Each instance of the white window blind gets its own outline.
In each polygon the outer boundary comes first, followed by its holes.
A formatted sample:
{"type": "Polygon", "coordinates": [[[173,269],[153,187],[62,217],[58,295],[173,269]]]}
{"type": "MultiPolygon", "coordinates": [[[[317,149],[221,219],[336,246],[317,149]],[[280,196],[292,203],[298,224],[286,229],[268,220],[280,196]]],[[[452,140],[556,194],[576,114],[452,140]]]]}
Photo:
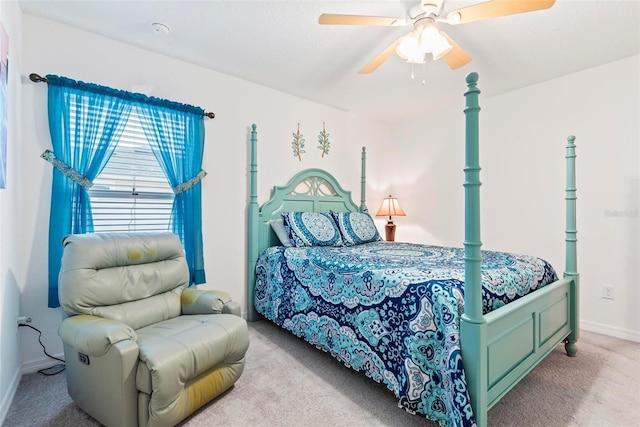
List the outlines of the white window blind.
{"type": "Polygon", "coordinates": [[[174,194],[161,168],[152,152],[140,123],[139,117],[133,109],[119,142],[112,156],[100,175],[94,181],[94,185],[89,191],[91,202],[95,232],[169,231],[169,224],[174,194]]]}

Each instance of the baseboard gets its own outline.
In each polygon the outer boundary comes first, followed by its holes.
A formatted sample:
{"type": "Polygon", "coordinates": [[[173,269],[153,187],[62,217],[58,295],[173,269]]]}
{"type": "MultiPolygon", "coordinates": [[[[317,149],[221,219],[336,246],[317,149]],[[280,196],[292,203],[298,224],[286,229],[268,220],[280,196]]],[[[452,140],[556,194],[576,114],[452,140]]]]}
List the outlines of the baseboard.
{"type": "MultiPolygon", "coordinates": [[[[61,363],[62,362],[46,357],[48,358],[39,359],[24,363],[23,362],[22,369],[22,374],[28,374],[36,372],[42,369],[45,369],[61,363]]],[[[64,360],[64,353],[54,354],[53,356],[64,360]]]]}
{"type": "Polygon", "coordinates": [[[633,331],[621,328],[618,328],[607,325],[581,320],[580,323],[580,328],[586,331],[598,333],[623,339],[636,342],[640,342],[640,332],[636,331],[633,331]]]}
{"type": "Polygon", "coordinates": [[[4,425],[4,422],[8,413],[9,409],[17,391],[18,386],[22,377],[22,373],[20,369],[17,369],[13,376],[9,387],[6,394],[2,398],[0,405],[0,425],[4,425]]]}

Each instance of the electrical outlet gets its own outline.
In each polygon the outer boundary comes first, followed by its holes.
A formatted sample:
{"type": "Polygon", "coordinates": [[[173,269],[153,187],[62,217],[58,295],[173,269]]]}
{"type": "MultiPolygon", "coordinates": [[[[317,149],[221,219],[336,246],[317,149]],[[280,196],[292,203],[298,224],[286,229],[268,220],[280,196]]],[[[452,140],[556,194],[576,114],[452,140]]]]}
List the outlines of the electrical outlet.
{"type": "Polygon", "coordinates": [[[611,299],[611,300],[615,299],[615,289],[613,285],[603,285],[602,290],[602,297],[605,299],[611,299]]]}
{"type": "Polygon", "coordinates": [[[28,316],[18,316],[17,321],[18,325],[26,325],[31,323],[32,322],[32,318],[28,316]]]}
{"type": "Polygon", "coordinates": [[[90,361],[89,356],[83,353],[78,352],[78,358],[80,362],[86,365],[90,365],[90,361]]]}

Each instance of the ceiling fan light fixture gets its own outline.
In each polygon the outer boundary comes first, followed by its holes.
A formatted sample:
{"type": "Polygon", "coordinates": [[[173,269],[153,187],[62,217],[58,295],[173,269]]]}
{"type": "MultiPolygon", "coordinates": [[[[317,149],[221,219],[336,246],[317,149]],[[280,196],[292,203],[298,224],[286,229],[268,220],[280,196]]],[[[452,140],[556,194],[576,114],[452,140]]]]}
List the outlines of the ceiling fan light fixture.
{"type": "Polygon", "coordinates": [[[409,63],[424,63],[426,54],[431,53],[435,61],[447,54],[453,47],[434,25],[427,24],[403,37],[400,40],[395,52],[409,63]]]}
{"type": "Polygon", "coordinates": [[[396,48],[396,52],[400,57],[404,59],[409,63],[424,63],[425,53],[420,44],[420,33],[414,31],[401,38],[400,42],[396,48]]]}

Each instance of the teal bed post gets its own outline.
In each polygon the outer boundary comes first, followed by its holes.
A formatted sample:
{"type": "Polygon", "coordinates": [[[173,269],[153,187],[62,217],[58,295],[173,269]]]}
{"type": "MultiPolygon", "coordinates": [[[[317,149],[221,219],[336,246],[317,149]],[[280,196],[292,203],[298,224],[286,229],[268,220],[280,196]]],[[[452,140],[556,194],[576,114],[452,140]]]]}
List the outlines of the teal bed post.
{"type": "Polygon", "coordinates": [[[361,197],[359,211],[363,212],[367,210],[366,203],[366,147],[362,146],[361,163],[361,197]]]}
{"type": "Polygon", "coordinates": [[[575,180],[575,136],[571,135],[567,138],[566,155],[566,194],[565,198],[566,202],[566,220],[565,243],[566,245],[564,278],[568,278],[573,279],[570,301],[570,314],[571,312],[570,324],[571,332],[567,338],[565,344],[565,350],[570,357],[576,356],[577,350],[576,342],[579,336],[579,309],[578,304],[579,298],[579,275],[577,271],[577,238],[576,215],[576,208],[577,192],[575,180]]]}
{"type": "Polygon", "coordinates": [[[255,267],[258,256],[258,242],[257,242],[259,222],[259,208],[257,198],[257,137],[256,124],[252,124],[251,129],[250,168],[250,199],[248,211],[248,218],[249,216],[247,235],[248,233],[248,261],[247,276],[248,280],[247,297],[247,317],[249,321],[254,321],[258,320],[258,314],[255,310],[254,302],[255,286],[255,267]]]}
{"type": "Polygon", "coordinates": [[[468,89],[465,93],[466,107],[464,111],[466,123],[464,183],[465,195],[465,237],[464,244],[465,256],[465,283],[464,290],[465,304],[460,327],[462,358],[472,406],[478,427],[485,427],[487,423],[487,356],[486,352],[487,336],[487,326],[482,311],[481,244],[480,235],[480,201],[479,128],[479,108],[478,98],[480,91],[477,87],[478,74],[474,72],[467,75],[466,80],[468,89]],[[464,363],[465,359],[471,362],[464,363]]]}

